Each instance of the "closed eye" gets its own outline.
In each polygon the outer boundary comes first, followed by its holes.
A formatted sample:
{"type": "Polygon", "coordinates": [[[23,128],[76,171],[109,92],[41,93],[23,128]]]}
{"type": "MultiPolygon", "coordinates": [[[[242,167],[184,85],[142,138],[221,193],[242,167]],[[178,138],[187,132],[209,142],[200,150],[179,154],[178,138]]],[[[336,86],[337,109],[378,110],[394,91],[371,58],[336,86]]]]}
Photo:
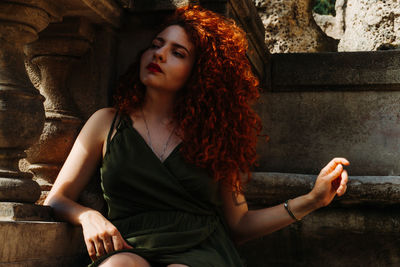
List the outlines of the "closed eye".
{"type": "Polygon", "coordinates": [[[175,51],[174,50],[173,54],[178,57],[180,58],[184,58],[185,56],[185,55],[179,52],[175,51]]]}
{"type": "MultiPolygon", "coordinates": [[[[189,49],[182,45],[174,42],[171,42],[171,45],[173,49],[177,49],[173,52],[175,54],[175,51],[177,54],[175,55],[180,54],[182,57],[186,57],[186,54],[190,55],[190,53],[189,49]],[[179,50],[181,50],[185,51],[185,53],[179,52],[179,50]]],[[[159,48],[161,45],[159,44],[163,44],[163,45],[167,42],[161,37],[157,37],[153,40],[153,44],[159,45],[159,48]]]]}
{"type": "Polygon", "coordinates": [[[150,48],[153,49],[160,48],[160,47],[158,44],[154,44],[154,43],[150,45],[150,48]]]}

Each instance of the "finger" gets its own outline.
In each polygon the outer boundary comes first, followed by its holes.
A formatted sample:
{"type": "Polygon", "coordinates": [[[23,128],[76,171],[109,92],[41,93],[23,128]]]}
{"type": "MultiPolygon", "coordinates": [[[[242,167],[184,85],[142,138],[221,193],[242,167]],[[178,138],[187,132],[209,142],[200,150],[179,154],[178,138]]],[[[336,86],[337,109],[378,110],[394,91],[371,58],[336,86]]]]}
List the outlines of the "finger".
{"type": "Polygon", "coordinates": [[[114,247],[112,238],[111,237],[107,235],[108,236],[103,237],[102,239],[105,250],[107,254],[113,251],[114,251],[114,247]]]}
{"type": "Polygon", "coordinates": [[[121,237],[117,235],[113,235],[112,238],[114,247],[114,251],[115,249],[116,251],[124,248],[124,246],[123,241],[121,237]]]}
{"type": "Polygon", "coordinates": [[[103,243],[101,239],[96,239],[95,238],[94,243],[96,250],[96,257],[99,257],[105,254],[105,249],[104,251],[103,243]]]}
{"type": "Polygon", "coordinates": [[[343,170],[343,171],[341,175],[341,182],[339,188],[337,190],[337,195],[340,196],[341,196],[346,192],[348,179],[348,175],[346,170],[343,170]]]}
{"type": "Polygon", "coordinates": [[[130,249],[134,247],[130,245],[123,239],[122,239],[124,244],[124,248],[129,248],[130,249]]]}
{"type": "Polygon", "coordinates": [[[348,181],[348,174],[346,170],[344,168],[341,173],[339,178],[336,178],[333,182],[332,180],[332,185],[333,185],[335,190],[337,190],[338,189],[340,185],[346,185],[348,181]]]}
{"type": "Polygon", "coordinates": [[[89,256],[93,262],[94,261],[96,260],[96,250],[94,245],[93,242],[89,241],[90,240],[85,240],[85,242],[89,256]]]}
{"type": "Polygon", "coordinates": [[[323,175],[327,175],[331,172],[336,168],[338,164],[346,165],[346,166],[350,164],[348,160],[344,158],[334,158],[321,170],[321,174],[323,175]]]}
{"type": "Polygon", "coordinates": [[[346,191],[347,187],[347,185],[341,185],[336,192],[339,197],[343,195],[346,191]]]}
{"type": "Polygon", "coordinates": [[[332,160],[334,161],[338,164],[341,164],[346,166],[350,165],[350,162],[345,158],[341,157],[337,157],[332,160]]]}
{"type": "Polygon", "coordinates": [[[343,170],[341,176],[342,180],[341,181],[341,185],[347,185],[348,181],[348,174],[346,170],[343,170]]]}
{"type": "Polygon", "coordinates": [[[343,171],[343,166],[340,164],[338,164],[334,170],[326,175],[327,179],[332,181],[340,176],[343,171]]]}

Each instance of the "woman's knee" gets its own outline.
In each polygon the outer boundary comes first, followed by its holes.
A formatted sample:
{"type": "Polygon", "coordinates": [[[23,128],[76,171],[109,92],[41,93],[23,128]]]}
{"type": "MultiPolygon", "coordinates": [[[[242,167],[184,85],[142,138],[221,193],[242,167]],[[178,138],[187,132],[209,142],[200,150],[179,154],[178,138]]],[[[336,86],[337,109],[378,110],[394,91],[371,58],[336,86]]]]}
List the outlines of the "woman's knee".
{"type": "Polygon", "coordinates": [[[131,253],[127,253],[123,252],[125,253],[119,253],[111,256],[102,262],[99,266],[100,267],[151,267],[149,263],[143,258],[138,255],[131,253]]]}

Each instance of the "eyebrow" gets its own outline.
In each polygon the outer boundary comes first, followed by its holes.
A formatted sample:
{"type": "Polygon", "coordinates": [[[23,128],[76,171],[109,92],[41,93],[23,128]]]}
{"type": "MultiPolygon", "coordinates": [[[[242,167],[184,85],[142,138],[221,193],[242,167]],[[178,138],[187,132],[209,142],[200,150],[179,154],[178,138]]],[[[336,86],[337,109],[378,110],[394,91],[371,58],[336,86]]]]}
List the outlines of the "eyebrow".
{"type": "MultiPolygon", "coordinates": [[[[190,54],[190,51],[184,46],[180,44],[173,42],[172,41],[172,45],[175,47],[181,48],[187,51],[188,54],[190,54]]],[[[157,37],[154,39],[162,42],[165,43],[165,40],[161,37],[157,37]]]]}

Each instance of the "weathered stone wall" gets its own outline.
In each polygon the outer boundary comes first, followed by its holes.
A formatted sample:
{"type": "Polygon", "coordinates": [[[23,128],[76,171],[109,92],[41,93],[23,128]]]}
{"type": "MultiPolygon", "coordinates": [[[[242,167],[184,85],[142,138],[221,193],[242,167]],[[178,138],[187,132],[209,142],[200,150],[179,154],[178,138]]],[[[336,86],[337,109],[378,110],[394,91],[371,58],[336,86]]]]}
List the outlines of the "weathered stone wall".
{"type": "Polygon", "coordinates": [[[400,109],[398,104],[400,100],[400,92],[305,92],[264,94],[261,100],[264,106],[263,120],[265,132],[271,137],[266,145],[260,145],[261,157],[261,163],[259,168],[263,170],[305,173],[318,173],[320,167],[327,163],[332,157],[339,156],[348,158],[353,164],[348,168],[353,175],[400,175],[400,167],[398,163],[400,159],[400,121],[399,117],[400,109]]]}
{"type": "Polygon", "coordinates": [[[400,157],[400,122],[399,118],[400,84],[398,73],[400,66],[398,51],[382,51],[378,52],[295,54],[281,54],[272,56],[272,87],[262,95],[259,107],[264,125],[264,131],[270,138],[268,143],[259,142],[260,159],[259,171],[272,171],[317,174],[320,168],[334,156],[347,157],[352,163],[349,169],[352,175],[400,175],[400,168],[398,164],[400,157]]]}
{"type": "Polygon", "coordinates": [[[264,91],[257,108],[262,118],[265,133],[270,137],[267,143],[261,140],[259,144],[260,164],[248,189],[246,195],[251,208],[269,207],[310,191],[319,171],[332,157],[341,156],[348,158],[351,164],[347,169],[350,175],[347,193],[329,206],[306,216],[303,220],[277,232],[241,246],[241,253],[249,266],[384,266],[396,266],[400,265],[398,227],[400,223],[399,211],[400,171],[398,164],[400,157],[400,110],[397,103],[400,99],[400,80],[398,76],[400,65],[398,51],[380,51],[378,52],[275,54],[271,55],[271,86],[264,91]]]}

